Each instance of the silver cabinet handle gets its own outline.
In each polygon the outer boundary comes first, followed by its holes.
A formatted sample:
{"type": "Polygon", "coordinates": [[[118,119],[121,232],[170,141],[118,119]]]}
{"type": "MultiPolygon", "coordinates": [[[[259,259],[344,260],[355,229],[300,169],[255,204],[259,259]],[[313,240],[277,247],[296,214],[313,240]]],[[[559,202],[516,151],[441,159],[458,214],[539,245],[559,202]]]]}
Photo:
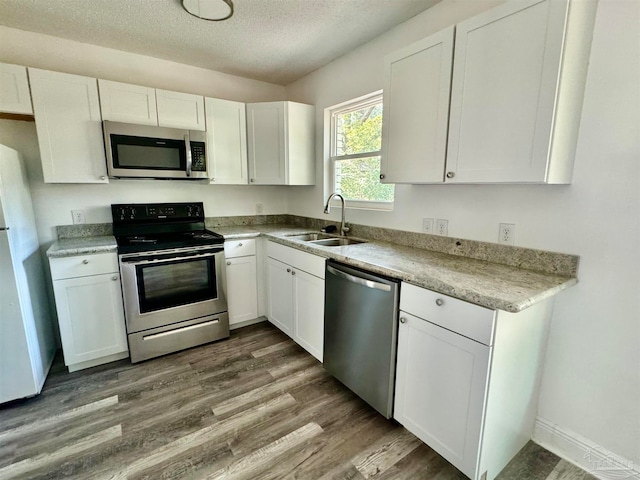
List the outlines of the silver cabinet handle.
{"type": "Polygon", "coordinates": [[[252,183],[256,182],[255,181],[255,179],[251,178],[250,181],[252,183]]]}
{"type": "Polygon", "coordinates": [[[449,171],[451,172],[447,172],[446,177],[449,178],[454,178],[455,176],[455,172],[449,171]]]}
{"type": "Polygon", "coordinates": [[[104,176],[100,176],[100,180],[106,180],[106,177],[104,176]]]}
{"type": "Polygon", "coordinates": [[[209,179],[212,181],[210,182],[214,182],[217,180],[214,178],[209,179]]]}
{"type": "Polygon", "coordinates": [[[238,247],[242,247],[243,245],[243,243],[239,243],[238,246],[238,247]]]}
{"type": "Polygon", "coordinates": [[[116,281],[118,278],[117,274],[116,276],[115,274],[112,278],[112,281],[116,281]]]}
{"type": "Polygon", "coordinates": [[[437,298],[435,302],[437,306],[441,306],[445,303],[444,302],[441,298],[437,298]]]}
{"type": "Polygon", "coordinates": [[[227,265],[231,265],[231,261],[227,261],[226,263],[227,265]]]}
{"type": "Polygon", "coordinates": [[[384,291],[391,291],[391,286],[383,283],[376,282],[352,275],[342,271],[336,269],[331,266],[327,265],[326,267],[327,271],[335,275],[354,283],[364,286],[368,288],[377,289],[384,291]]]}
{"type": "Polygon", "coordinates": [[[287,268],[287,273],[290,273],[291,271],[291,269],[289,268],[287,268]]]}
{"type": "Polygon", "coordinates": [[[405,317],[401,317],[400,319],[400,323],[404,324],[405,322],[406,324],[406,319],[405,317]]]}
{"type": "Polygon", "coordinates": [[[85,259],[81,262],[86,265],[87,264],[89,263],[89,260],[85,259]]]}
{"type": "Polygon", "coordinates": [[[379,178],[382,180],[383,179],[385,179],[385,174],[380,174],[379,178]]]}
{"type": "Polygon", "coordinates": [[[294,275],[296,274],[295,270],[292,270],[291,274],[294,275]]]}

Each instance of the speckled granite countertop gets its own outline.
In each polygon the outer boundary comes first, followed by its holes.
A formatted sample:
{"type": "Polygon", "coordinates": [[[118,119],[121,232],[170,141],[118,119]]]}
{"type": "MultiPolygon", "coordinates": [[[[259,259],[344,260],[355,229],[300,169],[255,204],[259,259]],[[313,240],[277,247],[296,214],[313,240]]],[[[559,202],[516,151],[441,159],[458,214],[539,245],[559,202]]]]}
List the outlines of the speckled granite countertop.
{"type": "MultiPolygon", "coordinates": [[[[577,283],[576,275],[560,275],[532,270],[506,264],[420,248],[415,248],[377,240],[366,239],[366,243],[335,247],[320,246],[291,238],[291,235],[317,231],[316,229],[284,224],[261,224],[263,225],[207,226],[227,239],[234,239],[264,236],[273,241],[317,255],[332,259],[376,273],[389,276],[425,288],[489,308],[518,312],[577,283]]],[[[62,238],[54,243],[47,251],[48,257],[57,257],[117,251],[117,245],[114,236],[100,235],[71,238],[62,238]]],[[[534,260],[538,254],[549,253],[532,251],[534,260]]]]}
{"type": "Polygon", "coordinates": [[[425,288],[489,308],[518,312],[577,283],[577,278],[539,272],[506,265],[454,255],[370,240],[365,243],[335,247],[320,246],[291,238],[291,235],[314,231],[309,229],[287,225],[256,225],[252,226],[218,227],[214,230],[228,239],[247,238],[263,235],[275,242],[391,277],[425,288]]]}
{"type": "Polygon", "coordinates": [[[114,236],[91,236],[87,237],[67,238],[60,239],[53,243],[47,251],[47,256],[51,258],[65,257],[69,256],[98,253],[113,252],[117,252],[117,244],[114,236]]]}

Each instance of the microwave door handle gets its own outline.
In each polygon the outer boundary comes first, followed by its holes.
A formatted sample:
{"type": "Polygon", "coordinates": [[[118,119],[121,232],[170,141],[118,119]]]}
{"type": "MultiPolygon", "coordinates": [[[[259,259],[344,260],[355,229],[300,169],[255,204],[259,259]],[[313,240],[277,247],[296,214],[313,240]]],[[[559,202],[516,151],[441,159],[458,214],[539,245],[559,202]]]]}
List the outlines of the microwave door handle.
{"type": "Polygon", "coordinates": [[[187,177],[191,177],[192,169],[192,156],[190,142],[189,134],[185,134],[184,136],[186,153],[186,175],[187,177]]]}

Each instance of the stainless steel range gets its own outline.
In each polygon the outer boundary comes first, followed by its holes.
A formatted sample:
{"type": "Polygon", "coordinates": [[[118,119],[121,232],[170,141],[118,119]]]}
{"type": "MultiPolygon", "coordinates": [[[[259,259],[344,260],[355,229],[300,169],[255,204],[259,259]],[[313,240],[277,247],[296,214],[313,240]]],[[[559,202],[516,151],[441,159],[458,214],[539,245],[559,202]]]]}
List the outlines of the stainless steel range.
{"type": "Polygon", "coordinates": [[[133,363],[228,337],[229,333],[227,306],[221,284],[224,261],[224,238],[204,228],[204,210],[202,202],[188,203],[136,204],[114,204],[112,208],[114,234],[117,240],[130,356],[133,363]]]}

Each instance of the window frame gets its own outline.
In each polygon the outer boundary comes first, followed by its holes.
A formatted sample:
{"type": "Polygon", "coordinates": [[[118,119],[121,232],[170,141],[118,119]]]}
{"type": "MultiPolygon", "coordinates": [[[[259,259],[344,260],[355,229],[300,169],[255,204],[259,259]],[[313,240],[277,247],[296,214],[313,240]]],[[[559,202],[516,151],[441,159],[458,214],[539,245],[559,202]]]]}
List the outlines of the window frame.
{"type": "MultiPolygon", "coordinates": [[[[383,100],[383,91],[381,90],[356,98],[328,108],[329,119],[329,142],[330,192],[336,191],[336,168],[337,162],[353,159],[375,157],[379,157],[382,162],[382,147],[378,150],[354,154],[342,155],[336,155],[337,148],[336,141],[337,134],[336,129],[336,120],[339,115],[362,109],[375,104],[382,104],[383,100]]],[[[345,208],[373,210],[392,211],[394,206],[395,198],[395,184],[394,187],[394,201],[377,201],[345,199],[345,208]]],[[[336,205],[340,202],[334,198],[332,205],[336,205]]]]}

